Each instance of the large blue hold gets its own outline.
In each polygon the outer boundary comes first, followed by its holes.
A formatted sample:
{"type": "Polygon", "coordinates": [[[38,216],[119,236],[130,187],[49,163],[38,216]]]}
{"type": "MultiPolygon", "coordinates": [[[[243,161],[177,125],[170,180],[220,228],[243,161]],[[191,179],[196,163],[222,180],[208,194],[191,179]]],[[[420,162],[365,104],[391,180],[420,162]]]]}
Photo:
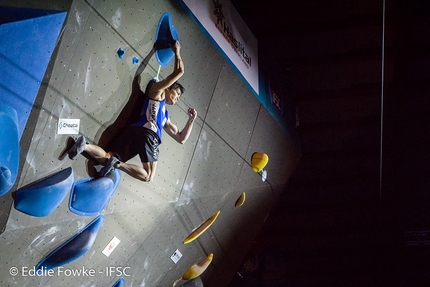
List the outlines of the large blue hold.
{"type": "Polygon", "coordinates": [[[44,274],[45,271],[56,268],[71,262],[77,259],[86,253],[92,246],[96,238],[98,232],[104,220],[104,216],[100,215],[91,222],[82,230],[57,248],[48,255],[41,261],[37,264],[35,268],[38,274],[44,274]]]}
{"type": "Polygon", "coordinates": [[[73,184],[69,202],[69,209],[73,212],[79,215],[92,216],[100,214],[106,206],[119,184],[121,177],[120,171],[116,169],[107,175],[107,176],[99,178],[88,178],[77,181],[73,184]]]}
{"type": "Polygon", "coordinates": [[[117,280],[112,287],[122,287],[125,281],[124,278],[121,278],[117,280]]]}
{"type": "Polygon", "coordinates": [[[172,19],[170,13],[165,12],[160,19],[157,29],[155,37],[155,45],[156,53],[155,51],[156,58],[158,62],[161,66],[167,66],[170,62],[174,56],[174,54],[170,46],[172,44],[177,40],[179,41],[179,38],[177,30],[172,23],[172,19]]]}
{"type": "Polygon", "coordinates": [[[22,135],[48,65],[66,16],[66,12],[0,7],[0,104],[5,106],[1,108],[0,122],[1,126],[0,137],[0,196],[8,192],[15,182],[19,166],[19,145],[16,140],[15,133],[17,133],[18,142],[22,135]],[[12,117],[13,125],[8,117],[12,117]],[[18,130],[15,132],[15,125],[18,130]],[[5,108],[10,110],[5,112],[5,108]]]}
{"type": "Polygon", "coordinates": [[[14,205],[16,209],[29,215],[40,217],[46,216],[52,213],[61,203],[65,197],[70,191],[74,181],[73,169],[70,167],[46,178],[16,191],[14,205]]]}
{"type": "Polygon", "coordinates": [[[19,154],[20,150],[19,146],[18,127],[18,119],[16,110],[7,106],[0,102],[0,196],[3,195],[9,191],[15,183],[18,171],[19,163],[19,154]]]}
{"type": "Polygon", "coordinates": [[[26,125],[38,92],[62,28],[67,13],[65,12],[0,7],[0,102],[15,109],[18,115],[18,133],[20,139],[26,125]]]}

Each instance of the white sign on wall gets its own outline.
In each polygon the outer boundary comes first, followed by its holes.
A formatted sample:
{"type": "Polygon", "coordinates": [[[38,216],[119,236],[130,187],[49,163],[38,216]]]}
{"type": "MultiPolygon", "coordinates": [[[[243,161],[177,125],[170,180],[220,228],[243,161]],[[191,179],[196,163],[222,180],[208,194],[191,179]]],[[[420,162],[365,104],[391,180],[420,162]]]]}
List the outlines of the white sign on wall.
{"type": "Polygon", "coordinates": [[[181,258],[182,257],[182,253],[177,249],[171,256],[172,257],[170,257],[172,261],[176,264],[181,258]]]}
{"type": "Polygon", "coordinates": [[[259,94],[258,57],[258,44],[257,40],[229,0],[181,0],[204,29],[224,53],[255,92],[257,94],[259,94]]]}
{"type": "Polygon", "coordinates": [[[105,256],[109,257],[110,255],[118,245],[120,242],[120,241],[117,237],[113,237],[112,239],[104,249],[102,252],[105,256]]]}
{"type": "Polygon", "coordinates": [[[80,119],[59,119],[58,123],[57,134],[79,134],[80,119]]]}

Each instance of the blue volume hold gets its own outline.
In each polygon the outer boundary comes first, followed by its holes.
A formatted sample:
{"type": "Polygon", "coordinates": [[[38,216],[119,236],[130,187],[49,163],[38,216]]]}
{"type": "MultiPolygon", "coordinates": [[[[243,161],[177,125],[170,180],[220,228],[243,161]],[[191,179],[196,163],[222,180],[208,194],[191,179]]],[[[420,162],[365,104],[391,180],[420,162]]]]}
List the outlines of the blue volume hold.
{"type": "Polygon", "coordinates": [[[124,278],[121,278],[117,280],[112,287],[122,287],[125,281],[124,278]]]}
{"type": "Polygon", "coordinates": [[[156,58],[158,62],[161,66],[167,66],[174,57],[174,53],[171,48],[170,45],[174,43],[175,41],[179,41],[179,38],[177,30],[172,23],[172,19],[170,13],[166,12],[161,16],[159,21],[155,37],[155,41],[154,45],[156,52],[155,51],[156,58]]]}
{"type": "Polygon", "coordinates": [[[15,199],[14,203],[15,209],[32,216],[40,217],[47,216],[53,212],[61,203],[65,197],[70,191],[74,181],[73,169],[70,167],[37,182],[20,189],[15,192],[15,199]]]}
{"type": "Polygon", "coordinates": [[[0,7],[0,76],[0,102],[15,109],[18,115],[18,133],[20,139],[27,124],[27,122],[50,60],[56,46],[65,19],[67,15],[66,12],[23,9],[0,7]]]}
{"type": "Polygon", "coordinates": [[[76,214],[86,216],[94,216],[101,213],[109,201],[119,184],[121,177],[120,170],[115,169],[104,177],[98,178],[88,178],[77,181],[73,184],[69,202],[69,209],[76,214]]]}
{"type": "Polygon", "coordinates": [[[56,268],[71,262],[77,259],[86,253],[92,246],[96,238],[98,232],[104,220],[104,216],[100,215],[91,222],[82,230],[61,245],[49,254],[41,261],[36,265],[35,269],[38,274],[43,275],[45,271],[56,268]]]}
{"type": "Polygon", "coordinates": [[[19,165],[19,155],[20,151],[18,129],[18,116],[16,110],[10,107],[5,105],[0,102],[0,173],[0,197],[10,190],[15,183],[17,176],[19,165]]]}

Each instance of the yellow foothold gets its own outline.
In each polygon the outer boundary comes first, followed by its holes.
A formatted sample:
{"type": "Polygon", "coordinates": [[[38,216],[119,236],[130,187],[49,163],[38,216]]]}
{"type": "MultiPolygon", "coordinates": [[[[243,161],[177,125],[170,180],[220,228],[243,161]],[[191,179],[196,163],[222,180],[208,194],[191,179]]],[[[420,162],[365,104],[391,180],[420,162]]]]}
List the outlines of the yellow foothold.
{"type": "Polygon", "coordinates": [[[220,211],[218,211],[193,231],[183,242],[183,244],[187,244],[195,240],[196,239],[210,227],[216,219],[220,213],[220,211]]]}
{"type": "Polygon", "coordinates": [[[244,191],[237,200],[235,204],[235,207],[239,207],[239,206],[243,205],[244,201],[245,203],[246,196],[244,191]]]}
{"type": "Polygon", "coordinates": [[[183,280],[190,280],[195,278],[201,275],[207,268],[211,262],[213,258],[213,254],[212,253],[210,254],[200,262],[192,266],[186,271],[182,277],[183,280]]]}
{"type": "Polygon", "coordinates": [[[251,165],[254,172],[260,172],[267,164],[269,160],[268,155],[264,153],[258,152],[256,152],[252,154],[251,161],[251,165]]]}

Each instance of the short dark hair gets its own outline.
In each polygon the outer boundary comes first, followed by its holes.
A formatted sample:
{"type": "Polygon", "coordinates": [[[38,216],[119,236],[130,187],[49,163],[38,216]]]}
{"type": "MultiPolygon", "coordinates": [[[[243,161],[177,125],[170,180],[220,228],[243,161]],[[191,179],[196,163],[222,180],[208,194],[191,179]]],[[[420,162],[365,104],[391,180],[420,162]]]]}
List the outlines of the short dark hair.
{"type": "Polygon", "coordinates": [[[173,83],[169,88],[170,90],[174,90],[179,88],[181,92],[181,96],[185,91],[185,88],[177,81],[173,83]]]}

